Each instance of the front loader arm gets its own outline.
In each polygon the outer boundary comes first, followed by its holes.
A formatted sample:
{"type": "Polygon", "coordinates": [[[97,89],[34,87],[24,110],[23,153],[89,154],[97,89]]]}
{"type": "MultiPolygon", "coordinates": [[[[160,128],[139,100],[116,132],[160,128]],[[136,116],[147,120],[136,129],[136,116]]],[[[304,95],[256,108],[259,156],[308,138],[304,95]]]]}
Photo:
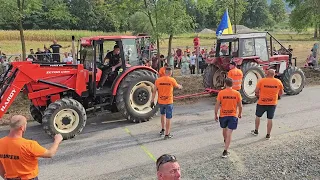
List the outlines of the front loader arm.
{"type": "Polygon", "coordinates": [[[7,80],[3,82],[2,88],[0,94],[1,99],[0,100],[0,120],[9,108],[14,100],[18,95],[25,84],[26,84],[33,80],[30,78],[25,74],[20,71],[16,68],[14,68],[11,73],[8,74],[9,76],[7,80]]]}

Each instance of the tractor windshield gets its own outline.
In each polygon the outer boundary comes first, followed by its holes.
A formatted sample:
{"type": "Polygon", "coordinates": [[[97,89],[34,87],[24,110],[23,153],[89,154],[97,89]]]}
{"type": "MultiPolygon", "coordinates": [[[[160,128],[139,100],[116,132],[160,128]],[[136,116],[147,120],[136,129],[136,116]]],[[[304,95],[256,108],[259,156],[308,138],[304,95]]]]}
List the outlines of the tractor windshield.
{"type": "Polygon", "coordinates": [[[136,40],[134,39],[124,39],[122,40],[124,55],[126,62],[127,63],[131,65],[131,66],[140,65],[140,63],[137,48],[136,44],[136,40]]]}

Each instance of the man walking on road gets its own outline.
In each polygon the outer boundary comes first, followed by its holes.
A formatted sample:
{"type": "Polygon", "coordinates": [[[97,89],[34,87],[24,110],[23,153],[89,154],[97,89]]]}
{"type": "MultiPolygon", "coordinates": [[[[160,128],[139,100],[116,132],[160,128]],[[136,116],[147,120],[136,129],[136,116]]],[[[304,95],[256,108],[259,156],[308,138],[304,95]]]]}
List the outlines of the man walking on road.
{"type": "Polygon", "coordinates": [[[167,154],[164,154],[158,158],[156,162],[157,172],[157,179],[160,180],[180,180],[181,176],[180,166],[175,156],[167,154]]]}
{"type": "Polygon", "coordinates": [[[233,83],[233,85],[232,89],[239,91],[241,88],[242,83],[243,75],[242,71],[236,67],[236,63],[233,61],[231,61],[229,66],[230,68],[230,69],[227,75],[228,78],[232,79],[233,83]]]}
{"type": "Polygon", "coordinates": [[[218,121],[219,119],[221,128],[223,128],[223,135],[225,144],[225,148],[222,155],[223,159],[229,155],[228,149],[230,145],[231,141],[231,137],[233,130],[237,129],[238,119],[239,118],[241,118],[242,114],[242,99],[240,93],[237,91],[232,89],[233,84],[232,79],[227,78],[225,81],[226,89],[223,90],[218,93],[217,100],[215,107],[215,120],[218,121]],[[218,118],[218,111],[220,107],[220,113],[218,118]],[[237,110],[239,107],[238,116],[237,114],[237,110]]]}
{"type": "Polygon", "coordinates": [[[278,100],[283,93],[283,86],[282,82],[278,79],[274,78],[275,74],[275,70],[271,69],[270,68],[267,72],[267,77],[260,80],[257,85],[255,91],[256,95],[259,99],[257,104],[256,111],[255,130],[251,131],[253,135],[258,135],[258,132],[260,123],[260,119],[265,112],[267,112],[267,117],[268,121],[267,126],[267,132],[266,139],[270,139],[270,135],[272,128],[272,122],[276,108],[278,100]]]}
{"type": "Polygon", "coordinates": [[[155,87],[153,90],[152,97],[151,102],[152,100],[152,106],[154,106],[154,101],[157,90],[158,92],[158,103],[160,107],[161,119],[162,131],[161,129],[160,136],[161,136],[165,134],[164,140],[174,137],[170,134],[170,122],[172,118],[173,108],[173,88],[175,87],[181,89],[182,89],[182,86],[178,84],[174,78],[170,77],[172,74],[172,68],[168,67],[166,69],[166,75],[157,79],[155,83],[155,87]],[[166,130],[164,130],[165,118],[166,120],[166,130]]]}
{"type": "Polygon", "coordinates": [[[49,158],[53,157],[57,151],[58,147],[61,142],[63,138],[60,134],[55,135],[54,142],[50,149],[48,150],[41,146],[35,141],[25,139],[22,137],[26,130],[27,122],[26,118],[20,115],[16,115],[11,118],[10,125],[10,132],[8,136],[0,139],[0,176],[7,180],[38,180],[38,157],[49,158]]]}

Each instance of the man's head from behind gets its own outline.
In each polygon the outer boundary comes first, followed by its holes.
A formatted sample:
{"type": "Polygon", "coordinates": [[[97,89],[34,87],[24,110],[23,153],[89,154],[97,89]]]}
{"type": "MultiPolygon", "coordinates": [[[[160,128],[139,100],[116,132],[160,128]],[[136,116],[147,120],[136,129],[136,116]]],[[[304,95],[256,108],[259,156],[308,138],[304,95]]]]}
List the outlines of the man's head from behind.
{"type": "Polygon", "coordinates": [[[11,131],[18,133],[19,133],[23,134],[26,130],[27,123],[27,119],[24,116],[20,115],[15,115],[11,118],[10,123],[10,127],[11,131]]]}
{"type": "Polygon", "coordinates": [[[172,68],[170,67],[166,67],[165,72],[165,73],[167,76],[171,76],[172,74],[172,68]]]}
{"type": "Polygon", "coordinates": [[[231,80],[233,79],[227,78],[226,77],[225,82],[226,87],[232,87],[233,85],[233,81],[231,80]]]}
{"type": "Polygon", "coordinates": [[[276,74],[274,69],[268,69],[266,75],[268,77],[274,77],[275,75],[276,74]]]}
{"type": "Polygon", "coordinates": [[[156,162],[157,172],[157,176],[158,180],[180,180],[181,174],[180,170],[180,166],[175,156],[167,154],[164,154],[158,158],[156,162]]]}

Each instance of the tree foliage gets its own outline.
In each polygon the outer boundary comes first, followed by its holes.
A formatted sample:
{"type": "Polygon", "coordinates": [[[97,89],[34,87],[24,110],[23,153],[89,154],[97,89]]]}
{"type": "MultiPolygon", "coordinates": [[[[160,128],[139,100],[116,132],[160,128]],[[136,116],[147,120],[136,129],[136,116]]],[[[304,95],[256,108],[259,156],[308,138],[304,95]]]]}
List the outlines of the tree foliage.
{"type": "Polygon", "coordinates": [[[281,21],[285,18],[286,18],[286,14],[285,3],[283,0],[271,0],[270,9],[269,7],[270,11],[270,12],[272,16],[276,23],[282,22],[281,21]]]}
{"type": "Polygon", "coordinates": [[[250,28],[265,27],[272,27],[275,23],[271,14],[270,14],[268,5],[266,0],[248,0],[248,4],[246,8],[247,9],[243,16],[242,21],[242,23],[246,26],[250,28]]]}

